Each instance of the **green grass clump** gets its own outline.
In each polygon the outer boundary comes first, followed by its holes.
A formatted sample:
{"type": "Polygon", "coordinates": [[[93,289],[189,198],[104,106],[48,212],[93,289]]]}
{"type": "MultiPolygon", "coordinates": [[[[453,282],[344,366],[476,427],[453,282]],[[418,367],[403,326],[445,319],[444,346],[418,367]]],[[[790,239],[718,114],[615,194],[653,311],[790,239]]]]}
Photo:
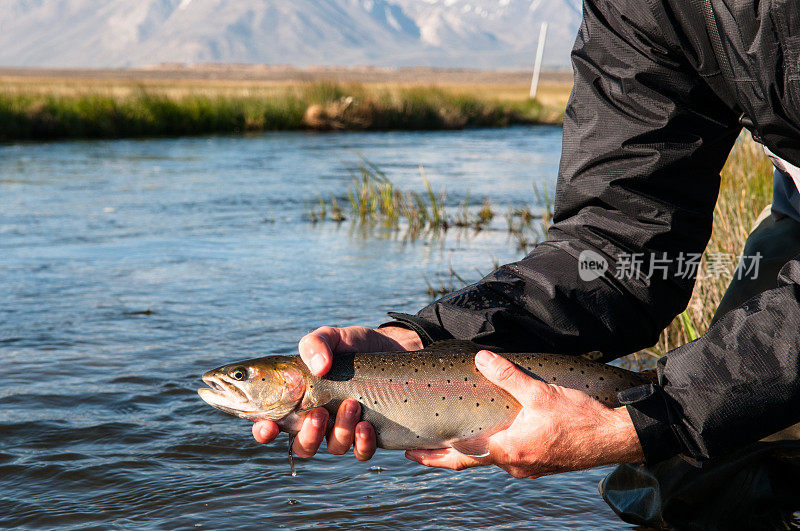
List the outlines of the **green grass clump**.
{"type": "Polygon", "coordinates": [[[126,137],[191,135],[217,133],[234,133],[250,131],[301,129],[305,107],[298,98],[288,97],[279,102],[267,99],[188,96],[177,99],[164,95],[142,92],[134,96],[124,98],[96,95],[54,96],[13,96],[0,94],[0,140],[45,140],[67,138],[121,138],[126,137]]]}

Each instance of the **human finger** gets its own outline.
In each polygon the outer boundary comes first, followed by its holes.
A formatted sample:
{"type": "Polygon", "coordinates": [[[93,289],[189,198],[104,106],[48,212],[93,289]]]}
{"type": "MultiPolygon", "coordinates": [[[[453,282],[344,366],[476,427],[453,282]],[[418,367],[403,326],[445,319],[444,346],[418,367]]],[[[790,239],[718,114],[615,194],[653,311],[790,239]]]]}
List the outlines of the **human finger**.
{"type": "Polygon", "coordinates": [[[452,448],[444,448],[446,449],[424,450],[407,450],[405,454],[407,458],[421,464],[430,467],[444,468],[454,470],[462,470],[467,468],[489,464],[484,458],[476,458],[465,455],[452,448]]]}
{"type": "Polygon", "coordinates": [[[541,396],[547,396],[550,392],[548,385],[529,376],[511,362],[501,356],[486,350],[481,350],[476,354],[475,363],[480,372],[491,382],[505,390],[521,403],[529,403],[541,396]]]}
{"type": "Polygon", "coordinates": [[[297,457],[306,458],[313,456],[318,449],[324,437],[327,425],[328,417],[328,412],[323,408],[315,408],[307,413],[303,421],[300,431],[295,438],[292,448],[297,457]]]}
{"type": "Polygon", "coordinates": [[[370,423],[365,421],[357,423],[355,433],[354,454],[357,460],[362,461],[366,461],[372,458],[377,448],[376,437],[374,429],[370,423]]]}
{"type": "Polygon", "coordinates": [[[356,426],[361,414],[361,406],[356,400],[349,399],[342,402],[338,409],[334,426],[328,436],[328,442],[327,447],[329,452],[336,455],[342,455],[348,451],[354,442],[356,426]]]}
{"type": "Polygon", "coordinates": [[[259,420],[254,423],[252,429],[253,435],[257,442],[264,444],[270,443],[276,438],[280,431],[278,426],[275,422],[268,420],[259,420]]]}
{"type": "Polygon", "coordinates": [[[306,364],[314,375],[321,376],[327,373],[331,369],[333,353],[338,346],[341,339],[339,329],[328,326],[324,326],[319,328],[303,337],[299,342],[298,347],[301,358],[306,364]]]}

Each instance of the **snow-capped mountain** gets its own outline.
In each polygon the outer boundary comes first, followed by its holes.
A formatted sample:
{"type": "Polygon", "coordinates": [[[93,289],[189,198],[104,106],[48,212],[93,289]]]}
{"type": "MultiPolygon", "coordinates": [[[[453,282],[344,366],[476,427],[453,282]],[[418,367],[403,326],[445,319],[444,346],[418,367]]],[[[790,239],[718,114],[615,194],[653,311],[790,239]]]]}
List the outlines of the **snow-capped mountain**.
{"type": "Polygon", "coordinates": [[[491,68],[529,67],[533,60],[541,21],[550,23],[544,63],[546,67],[568,67],[570,49],[580,21],[580,0],[63,0],[0,0],[0,66],[91,67],[141,66],[162,63],[249,63],[311,65],[425,66],[491,68]]]}

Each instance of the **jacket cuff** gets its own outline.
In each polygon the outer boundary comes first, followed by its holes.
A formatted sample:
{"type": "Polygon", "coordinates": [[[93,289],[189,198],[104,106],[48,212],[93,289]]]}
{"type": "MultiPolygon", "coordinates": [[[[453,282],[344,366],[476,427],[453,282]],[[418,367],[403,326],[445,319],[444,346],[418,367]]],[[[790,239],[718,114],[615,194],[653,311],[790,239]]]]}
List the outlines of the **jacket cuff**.
{"type": "Polygon", "coordinates": [[[454,337],[444,329],[420,317],[404,313],[388,312],[388,315],[396,320],[381,324],[378,328],[389,326],[397,326],[409,329],[415,331],[419,336],[424,347],[441,340],[453,339],[454,337]]]}
{"type": "Polygon", "coordinates": [[[626,406],[640,442],[647,465],[652,465],[679,454],[682,447],[672,428],[670,411],[660,387],[654,384],[648,384],[621,391],[618,395],[619,402],[626,406]]]}

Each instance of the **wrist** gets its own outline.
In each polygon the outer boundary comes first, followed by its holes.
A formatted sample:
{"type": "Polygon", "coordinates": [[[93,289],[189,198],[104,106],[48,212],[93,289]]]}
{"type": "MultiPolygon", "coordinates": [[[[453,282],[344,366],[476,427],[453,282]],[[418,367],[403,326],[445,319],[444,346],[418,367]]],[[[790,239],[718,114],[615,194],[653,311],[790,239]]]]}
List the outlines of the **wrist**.
{"type": "Polygon", "coordinates": [[[610,464],[625,463],[635,463],[644,462],[644,454],[634,426],[629,413],[626,407],[623,406],[609,410],[609,415],[604,427],[605,432],[602,436],[606,438],[609,443],[607,447],[610,451],[610,464]]]}
{"type": "Polygon", "coordinates": [[[403,327],[387,325],[374,330],[392,340],[404,350],[410,351],[422,349],[423,347],[422,341],[419,335],[413,330],[403,327]]]}

